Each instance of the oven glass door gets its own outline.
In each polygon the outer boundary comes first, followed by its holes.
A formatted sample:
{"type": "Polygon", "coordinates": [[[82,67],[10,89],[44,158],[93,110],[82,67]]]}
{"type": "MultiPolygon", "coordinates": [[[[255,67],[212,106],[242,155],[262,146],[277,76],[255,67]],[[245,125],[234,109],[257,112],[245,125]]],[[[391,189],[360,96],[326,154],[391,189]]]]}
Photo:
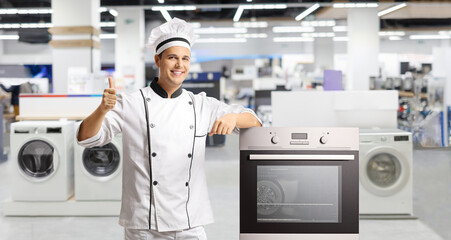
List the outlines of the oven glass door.
{"type": "Polygon", "coordinates": [[[257,196],[256,200],[257,218],[257,223],[316,223],[320,222],[329,223],[337,223],[341,222],[341,166],[293,165],[257,165],[257,196]]]}
{"type": "Polygon", "coordinates": [[[261,151],[241,151],[240,170],[240,233],[358,233],[358,189],[359,185],[358,172],[358,152],[333,151],[320,153],[304,151],[300,154],[293,151],[261,151]]]}

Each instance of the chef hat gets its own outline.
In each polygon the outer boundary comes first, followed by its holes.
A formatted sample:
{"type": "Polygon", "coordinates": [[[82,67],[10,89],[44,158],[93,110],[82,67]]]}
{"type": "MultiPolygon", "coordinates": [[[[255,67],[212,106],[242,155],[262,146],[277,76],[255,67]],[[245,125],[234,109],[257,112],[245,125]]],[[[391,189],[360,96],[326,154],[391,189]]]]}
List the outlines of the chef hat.
{"type": "Polygon", "coordinates": [[[180,46],[185,47],[189,49],[194,43],[195,37],[193,27],[182,19],[174,18],[169,21],[153,29],[152,30],[148,40],[148,47],[153,50],[155,50],[156,54],[160,54],[162,52],[166,49],[173,46],[180,46]]]}

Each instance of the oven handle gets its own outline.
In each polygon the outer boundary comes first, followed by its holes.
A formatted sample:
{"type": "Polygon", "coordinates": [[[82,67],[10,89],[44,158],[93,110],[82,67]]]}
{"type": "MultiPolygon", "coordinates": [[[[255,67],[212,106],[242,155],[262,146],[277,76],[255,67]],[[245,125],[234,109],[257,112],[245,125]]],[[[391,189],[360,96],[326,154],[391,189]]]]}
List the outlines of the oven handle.
{"type": "Polygon", "coordinates": [[[252,160],[355,160],[355,159],[354,155],[313,155],[291,154],[250,154],[249,159],[252,160]]]}

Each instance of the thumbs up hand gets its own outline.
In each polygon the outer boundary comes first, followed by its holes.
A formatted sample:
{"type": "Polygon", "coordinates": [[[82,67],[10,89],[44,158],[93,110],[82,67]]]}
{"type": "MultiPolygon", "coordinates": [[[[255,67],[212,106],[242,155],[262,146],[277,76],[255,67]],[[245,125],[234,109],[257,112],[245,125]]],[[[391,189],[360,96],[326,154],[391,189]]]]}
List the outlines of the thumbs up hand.
{"type": "Polygon", "coordinates": [[[108,78],[109,84],[109,88],[105,89],[103,95],[102,101],[100,107],[101,111],[106,114],[109,111],[115,107],[117,97],[116,96],[116,91],[114,87],[114,81],[111,76],[108,78]]]}

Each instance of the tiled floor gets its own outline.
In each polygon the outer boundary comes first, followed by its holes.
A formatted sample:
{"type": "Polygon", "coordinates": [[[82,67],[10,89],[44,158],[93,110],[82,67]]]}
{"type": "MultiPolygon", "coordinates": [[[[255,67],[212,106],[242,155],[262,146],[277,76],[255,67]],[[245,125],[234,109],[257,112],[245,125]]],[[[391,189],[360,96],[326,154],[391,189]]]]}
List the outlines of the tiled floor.
{"type": "MultiPolygon", "coordinates": [[[[416,220],[360,220],[360,239],[365,240],[393,239],[428,240],[451,239],[451,231],[449,227],[451,211],[451,159],[449,150],[415,150],[414,155],[414,214],[420,218],[416,220]]],[[[207,148],[207,159],[206,166],[210,195],[216,222],[206,227],[208,238],[214,240],[237,240],[239,231],[239,198],[238,187],[239,183],[238,144],[238,135],[227,136],[227,143],[225,147],[207,148]]],[[[2,207],[0,203],[0,240],[51,240],[55,239],[76,240],[104,239],[115,240],[123,239],[123,229],[117,224],[117,217],[2,217],[2,207]]],[[[0,202],[10,197],[10,162],[0,163],[0,202]]]]}

